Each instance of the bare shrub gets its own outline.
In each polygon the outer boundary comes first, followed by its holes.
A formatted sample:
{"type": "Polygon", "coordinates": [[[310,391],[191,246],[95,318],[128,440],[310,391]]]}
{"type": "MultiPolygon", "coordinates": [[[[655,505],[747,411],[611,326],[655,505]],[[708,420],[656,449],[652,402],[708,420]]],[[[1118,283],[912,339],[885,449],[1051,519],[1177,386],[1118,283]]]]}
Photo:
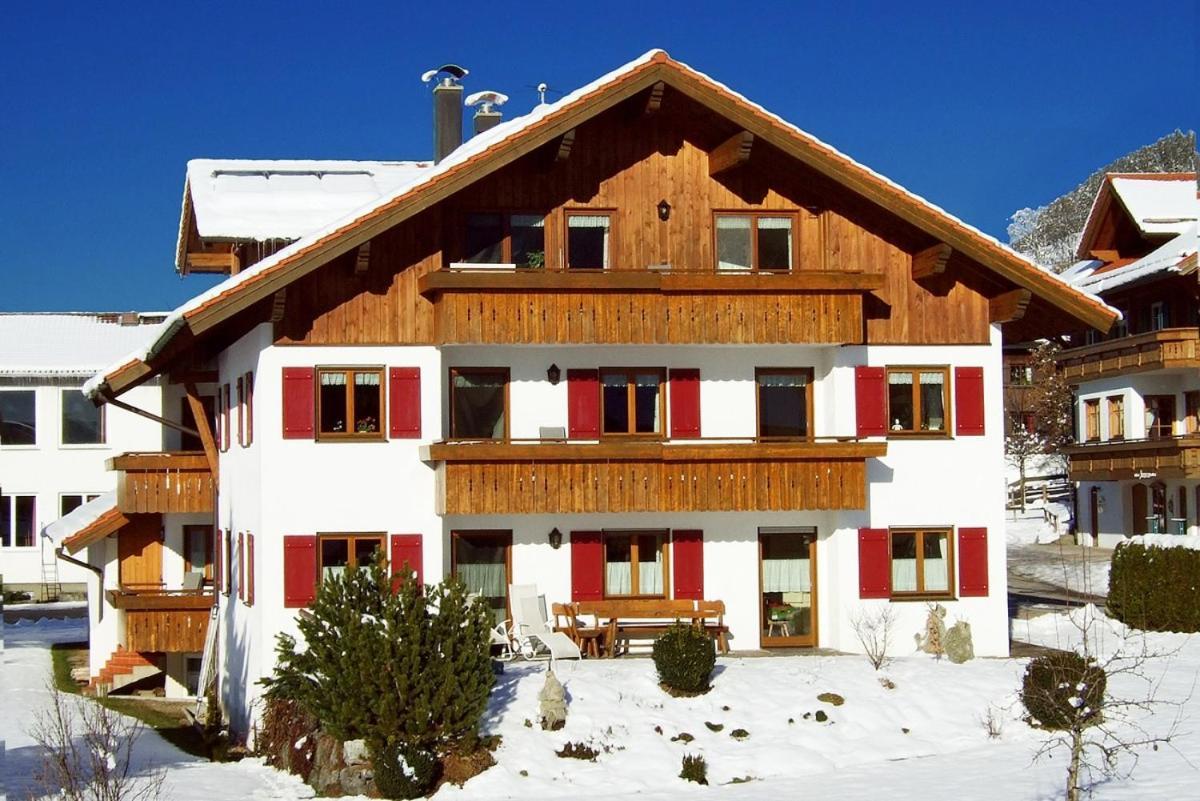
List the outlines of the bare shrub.
{"type": "Polygon", "coordinates": [[[50,687],[50,706],[37,713],[28,733],[43,751],[43,761],[33,776],[47,795],[71,801],[155,801],[161,797],[165,773],[162,769],[138,774],[133,767],[133,748],[145,729],[141,722],[124,716],[93,701],[77,696],[68,696],[50,687]]]}
{"type": "Polygon", "coordinates": [[[894,608],[889,604],[873,610],[867,607],[860,607],[851,617],[851,625],[871,665],[878,671],[890,661],[888,654],[891,644],[891,639],[896,620],[894,608]]]}
{"type": "Polygon", "coordinates": [[[989,704],[985,714],[981,716],[980,721],[990,739],[1000,739],[1003,733],[1004,719],[1000,711],[993,705],[989,704]]]}

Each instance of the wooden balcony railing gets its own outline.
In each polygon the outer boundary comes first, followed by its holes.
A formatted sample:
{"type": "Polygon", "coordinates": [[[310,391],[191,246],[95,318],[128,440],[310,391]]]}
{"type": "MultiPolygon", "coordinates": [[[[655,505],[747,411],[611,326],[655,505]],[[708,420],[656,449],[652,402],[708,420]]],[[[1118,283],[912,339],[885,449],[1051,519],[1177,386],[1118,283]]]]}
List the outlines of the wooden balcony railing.
{"type": "Polygon", "coordinates": [[[440,510],[444,514],[525,514],[550,513],[730,511],[780,511],[865,508],[866,498],[866,459],[886,455],[886,443],[851,440],[749,440],[622,441],[580,442],[554,441],[448,441],[428,446],[425,459],[442,463],[439,471],[444,490],[440,510]]]}
{"type": "Polygon", "coordinates": [[[215,483],[204,452],[148,452],[144,453],[127,453],[110,458],[107,463],[109,469],[118,471],[117,496],[118,509],[124,514],[139,513],[193,512],[202,513],[212,512],[214,507],[215,483]]]}
{"type": "Polygon", "coordinates": [[[419,291],[435,304],[435,341],[444,344],[567,344],[860,343],[863,336],[863,294],[883,287],[883,275],[862,273],[799,271],[783,273],[740,273],[652,270],[454,269],[433,271],[419,278],[419,291]]]}
{"type": "Polygon", "coordinates": [[[1112,376],[1163,369],[1200,367],[1200,328],[1189,327],[1165,329],[1111,340],[1087,346],[1062,351],[1057,358],[1058,365],[1066,379],[1073,383],[1112,376]]]}
{"type": "Polygon", "coordinates": [[[123,611],[125,619],[125,647],[131,651],[144,652],[200,652],[203,648],[215,595],[211,589],[202,592],[180,591],[119,589],[106,592],[112,606],[123,611]]]}
{"type": "Polygon", "coordinates": [[[1200,434],[1177,437],[1099,442],[1069,446],[1066,450],[1070,463],[1070,478],[1075,481],[1150,480],[1163,479],[1200,478],[1200,434]]]}

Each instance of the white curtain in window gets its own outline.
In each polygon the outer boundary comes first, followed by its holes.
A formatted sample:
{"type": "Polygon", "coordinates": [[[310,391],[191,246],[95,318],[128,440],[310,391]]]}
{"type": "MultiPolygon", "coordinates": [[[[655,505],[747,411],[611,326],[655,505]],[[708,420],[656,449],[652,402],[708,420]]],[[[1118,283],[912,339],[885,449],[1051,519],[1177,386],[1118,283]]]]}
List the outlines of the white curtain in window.
{"type": "Polygon", "coordinates": [[[760,374],[759,379],[760,385],[764,387],[805,387],[807,383],[807,376],[803,374],[771,374],[760,374]]]}
{"type": "Polygon", "coordinates": [[[346,386],[346,375],[342,372],[322,372],[320,375],[320,382],[322,386],[346,386]]]}
{"type": "Polygon", "coordinates": [[[327,579],[333,576],[342,576],[348,568],[345,566],[325,566],[322,571],[322,578],[327,579]]]}
{"type": "Polygon", "coordinates": [[[811,588],[810,559],[795,558],[791,559],[763,559],[763,591],[768,593],[799,592],[810,592],[811,588]]]}
{"type": "Polygon", "coordinates": [[[639,412],[642,407],[642,398],[649,396],[653,411],[653,424],[654,430],[659,430],[661,413],[660,406],[661,395],[658,391],[661,380],[659,374],[636,374],[635,383],[638,390],[638,404],[639,412]],[[653,392],[644,392],[647,388],[652,388],[653,392]]]}
{"type": "Polygon", "coordinates": [[[716,218],[717,240],[717,265],[719,271],[745,271],[750,269],[751,251],[750,242],[751,218],[746,216],[720,216],[716,218]]]}
{"type": "Polygon", "coordinates": [[[632,574],[630,562],[611,562],[606,563],[606,592],[610,595],[627,595],[632,594],[632,574]]]}
{"type": "Polygon", "coordinates": [[[505,593],[506,575],[505,565],[500,563],[475,563],[471,564],[458,564],[457,573],[469,592],[488,598],[503,598],[505,593]]]}
{"type": "Polygon", "coordinates": [[[907,372],[888,372],[888,383],[891,385],[912,385],[913,381],[912,374],[907,372]]]}
{"type": "Polygon", "coordinates": [[[663,595],[663,577],[662,550],[655,548],[655,557],[653,561],[643,559],[639,560],[639,593],[645,595],[663,595]]]}
{"type": "Polygon", "coordinates": [[[537,215],[528,215],[516,214],[511,216],[511,228],[544,228],[545,222],[545,218],[537,215]]]}
{"type": "Polygon", "coordinates": [[[380,375],[377,373],[371,372],[373,373],[355,373],[355,386],[379,386],[380,382],[380,375]]]}
{"type": "Polygon", "coordinates": [[[944,591],[948,590],[948,577],[946,555],[946,538],[941,536],[935,537],[937,558],[929,558],[930,549],[928,547],[930,536],[926,534],[925,539],[927,549],[924,561],[924,579],[925,585],[924,590],[929,592],[944,591]]]}
{"type": "Polygon", "coordinates": [[[892,558],[892,591],[897,592],[913,592],[917,591],[916,570],[916,558],[892,558]]]}
{"type": "Polygon", "coordinates": [[[607,267],[609,263],[610,233],[610,218],[605,215],[569,215],[568,220],[568,228],[576,228],[601,229],[603,233],[603,266],[607,267]]]}

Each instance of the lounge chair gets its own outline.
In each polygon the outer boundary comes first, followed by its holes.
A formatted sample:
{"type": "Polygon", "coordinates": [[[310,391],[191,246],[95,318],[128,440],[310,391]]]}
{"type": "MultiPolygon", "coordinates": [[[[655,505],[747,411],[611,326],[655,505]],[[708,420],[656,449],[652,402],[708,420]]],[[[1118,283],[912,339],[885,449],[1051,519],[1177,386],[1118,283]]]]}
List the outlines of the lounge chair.
{"type": "Polygon", "coordinates": [[[538,596],[536,585],[509,585],[509,596],[513,617],[511,635],[516,647],[524,658],[531,660],[549,657],[552,666],[556,659],[581,659],[582,655],[577,644],[566,634],[554,631],[547,618],[544,596],[538,596]]]}

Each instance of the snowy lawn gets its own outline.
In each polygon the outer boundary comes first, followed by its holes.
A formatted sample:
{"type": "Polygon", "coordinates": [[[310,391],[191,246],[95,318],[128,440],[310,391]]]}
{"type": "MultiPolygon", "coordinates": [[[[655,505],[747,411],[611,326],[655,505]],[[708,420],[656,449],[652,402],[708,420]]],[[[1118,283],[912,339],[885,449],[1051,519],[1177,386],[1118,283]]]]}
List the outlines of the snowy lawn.
{"type": "MultiPolygon", "coordinates": [[[[1111,549],[1077,547],[1068,537],[1060,537],[1044,519],[1041,507],[1030,507],[1023,513],[1007,513],[1006,530],[1008,568],[1009,576],[1017,576],[1043,582],[1081,594],[1103,596],[1107,595],[1111,549]]],[[[1066,509],[1057,509],[1064,514],[1066,509]]]]}
{"type": "MultiPolygon", "coordinates": [[[[649,659],[600,660],[565,664],[559,670],[569,696],[569,722],[560,732],[542,732],[535,721],[544,665],[512,664],[497,683],[487,726],[503,736],[497,765],[460,788],[443,787],[438,799],[609,799],[636,795],[650,800],[686,798],[753,799],[771,797],[862,799],[1004,799],[1061,799],[1063,759],[1030,764],[1041,735],[1021,722],[1017,691],[1025,660],[977,660],[958,666],[921,656],[905,656],[877,674],[862,656],[809,656],[719,659],[712,692],[697,698],[671,698],[659,688],[649,659]],[[710,786],[702,787],[677,779],[683,754],[701,754],[708,760],[710,786]],[[588,743],[601,752],[594,763],[556,757],[556,752],[568,741],[588,743]],[[999,738],[989,738],[982,721],[990,707],[1003,726],[999,738]],[[827,691],[846,699],[840,707],[816,699],[827,691]],[[740,742],[730,734],[740,727],[750,735],[740,742]],[[691,743],[671,740],[684,732],[695,737],[691,743]],[[879,682],[884,675],[897,685],[889,691],[879,682]],[[824,710],[829,720],[817,723],[816,711],[824,710]]],[[[82,638],[81,620],[6,627],[9,640],[0,677],[4,689],[0,734],[9,744],[2,776],[12,797],[20,797],[37,755],[22,727],[31,710],[44,703],[50,643],[82,638]]],[[[220,800],[311,798],[310,790],[296,779],[248,760],[235,764],[210,764],[185,755],[149,732],[138,750],[143,764],[169,766],[167,798],[220,800]]],[[[1173,748],[1145,753],[1134,776],[1098,785],[1095,799],[1192,798],[1199,775],[1173,748]]],[[[1170,662],[1161,696],[1186,699],[1200,665],[1200,639],[1160,633],[1147,641],[1160,650],[1182,649],[1170,662]]],[[[1050,615],[1015,623],[1017,637],[1052,646],[1068,645],[1079,637],[1066,615],[1050,615]]],[[[1191,734],[1200,699],[1192,697],[1176,748],[1183,753],[1200,753],[1200,736],[1191,734]]],[[[912,648],[905,632],[894,638],[898,651],[912,648]]],[[[1167,727],[1169,715],[1145,719],[1150,726],[1167,727]]]]}

